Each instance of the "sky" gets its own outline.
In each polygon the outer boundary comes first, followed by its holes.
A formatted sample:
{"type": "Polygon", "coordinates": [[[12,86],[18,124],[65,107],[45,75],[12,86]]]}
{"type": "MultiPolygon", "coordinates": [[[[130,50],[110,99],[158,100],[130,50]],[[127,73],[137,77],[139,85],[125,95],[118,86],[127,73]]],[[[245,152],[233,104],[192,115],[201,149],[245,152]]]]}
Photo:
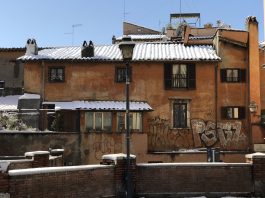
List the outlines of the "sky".
{"type": "Polygon", "coordinates": [[[247,16],[256,16],[259,23],[259,39],[263,42],[263,0],[1,0],[0,23],[0,48],[9,47],[24,47],[28,38],[35,38],[39,47],[50,47],[69,46],[73,45],[77,46],[82,45],[84,40],[92,40],[95,45],[111,44],[111,39],[114,34],[117,37],[122,35],[122,24],[124,20],[128,22],[160,31],[164,27],[168,25],[170,21],[170,13],[185,13],[201,13],[201,25],[208,23],[216,25],[216,21],[220,20],[224,23],[231,26],[235,29],[245,30],[245,20],[247,16]]]}

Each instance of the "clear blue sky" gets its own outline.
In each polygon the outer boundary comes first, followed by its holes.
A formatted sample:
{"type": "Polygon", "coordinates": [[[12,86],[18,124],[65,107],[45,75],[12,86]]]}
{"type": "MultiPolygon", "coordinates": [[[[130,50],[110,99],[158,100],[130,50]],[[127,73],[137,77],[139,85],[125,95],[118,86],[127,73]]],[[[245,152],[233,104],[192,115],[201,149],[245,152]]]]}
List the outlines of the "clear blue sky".
{"type": "MultiPolygon", "coordinates": [[[[43,47],[54,46],[64,46],[72,44],[72,35],[66,33],[72,33],[72,24],[83,24],[75,28],[74,39],[74,45],[81,45],[84,40],[91,40],[96,44],[110,44],[113,35],[120,36],[122,33],[122,24],[124,17],[124,0],[1,0],[0,25],[1,34],[0,41],[0,47],[24,47],[26,42],[27,38],[35,38],[39,46],[43,47]]],[[[215,24],[217,20],[220,20],[236,29],[245,29],[245,20],[248,15],[256,16],[259,22],[260,40],[263,41],[263,0],[182,0],[182,12],[197,12],[201,13],[201,25],[209,22],[215,24]]],[[[169,23],[169,17],[170,13],[176,13],[180,11],[180,0],[125,0],[126,13],[126,21],[158,30],[169,23]]]]}

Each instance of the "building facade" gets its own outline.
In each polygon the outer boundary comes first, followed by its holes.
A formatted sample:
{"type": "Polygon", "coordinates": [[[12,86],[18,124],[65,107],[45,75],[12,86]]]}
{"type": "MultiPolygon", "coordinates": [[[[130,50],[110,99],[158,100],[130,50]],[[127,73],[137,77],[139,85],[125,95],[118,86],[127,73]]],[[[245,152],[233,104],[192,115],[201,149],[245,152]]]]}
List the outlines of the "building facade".
{"type": "MultiPolygon", "coordinates": [[[[170,42],[141,42],[136,44],[132,61],[130,65],[130,119],[132,136],[137,137],[132,140],[132,152],[138,155],[140,161],[149,161],[148,153],[166,152],[170,153],[187,149],[196,150],[207,148],[218,147],[224,152],[237,151],[245,153],[254,149],[254,145],[264,143],[264,133],[260,124],[261,103],[259,74],[260,70],[258,36],[258,23],[254,17],[248,17],[247,22],[247,31],[241,31],[217,28],[215,35],[210,30],[211,38],[207,36],[207,43],[211,40],[212,44],[201,46],[201,40],[205,40],[205,35],[194,39],[189,28],[185,29],[182,43],[170,42]],[[249,104],[254,104],[256,108],[254,113],[250,112],[249,104]]],[[[120,51],[117,44],[105,46],[94,46],[92,42],[88,45],[85,41],[82,47],[51,48],[38,51],[35,44],[29,46],[26,54],[18,59],[24,63],[24,86],[25,92],[40,95],[41,119],[41,129],[48,128],[59,131],[79,131],[83,138],[80,144],[87,145],[87,149],[82,154],[86,162],[91,162],[90,149],[95,142],[101,142],[98,149],[104,150],[104,145],[109,145],[108,149],[103,153],[124,151],[125,111],[125,65],[122,60],[120,51]]]]}

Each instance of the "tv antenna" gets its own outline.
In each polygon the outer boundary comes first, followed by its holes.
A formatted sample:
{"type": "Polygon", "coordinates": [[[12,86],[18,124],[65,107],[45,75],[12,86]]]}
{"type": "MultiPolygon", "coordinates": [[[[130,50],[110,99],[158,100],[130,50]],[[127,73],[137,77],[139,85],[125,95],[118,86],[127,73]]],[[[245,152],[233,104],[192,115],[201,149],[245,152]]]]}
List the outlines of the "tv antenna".
{"type": "Polygon", "coordinates": [[[82,24],[73,24],[72,27],[72,32],[66,33],[64,34],[68,34],[72,36],[72,43],[71,43],[73,47],[74,43],[74,40],[75,28],[82,26],[82,24]]]}
{"type": "Polygon", "coordinates": [[[126,0],[124,0],[123,14],[123,21],[124,23],[126,19],[126,15],[130,14],[127,12],[126,11],[126,0]]]}

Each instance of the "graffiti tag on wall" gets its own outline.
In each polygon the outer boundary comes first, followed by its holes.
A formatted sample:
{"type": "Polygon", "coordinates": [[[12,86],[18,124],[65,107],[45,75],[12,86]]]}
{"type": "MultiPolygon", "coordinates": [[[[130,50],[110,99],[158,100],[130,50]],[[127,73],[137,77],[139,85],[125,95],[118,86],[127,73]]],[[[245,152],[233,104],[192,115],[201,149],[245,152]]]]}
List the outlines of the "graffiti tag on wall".
{"type": "Polygon", "coordinates": [[[204,145],[209,147],[215,145],[218,141],[222,147],[225,148],[232,145],[233,144],[237,144],[241,141],[242,142],[246,142],[247,138],[245,134],[241,132],[242,127],[242,123],[239,121],[231,122],[217,123],[217,127],[216,128],[216,123],[211,121],[205,122],[204,120],[198,119],[194,119],[196,120],[191,120],[192,132],[193,130],[194,146],[196,147],[200,147],[204,145]]]}
{"type": "Polygon", "coordinates": [[[149,150],[153,150],[153,151],[186,149],[195,148],[216,146],[217,145],[225,149],[243,149],[247,147],[248,141],[243,129],[242,122],[238,121],[230,122],[221,122],[217,123],[217,128],[215,122],[211,121],[207,121],[200,119],[195,119],[191,120],[191,127],[187,129],[171,129],[169,120],[159,118],[159,116],[149,120],[149,125],[148,144],[149,150]]]}

